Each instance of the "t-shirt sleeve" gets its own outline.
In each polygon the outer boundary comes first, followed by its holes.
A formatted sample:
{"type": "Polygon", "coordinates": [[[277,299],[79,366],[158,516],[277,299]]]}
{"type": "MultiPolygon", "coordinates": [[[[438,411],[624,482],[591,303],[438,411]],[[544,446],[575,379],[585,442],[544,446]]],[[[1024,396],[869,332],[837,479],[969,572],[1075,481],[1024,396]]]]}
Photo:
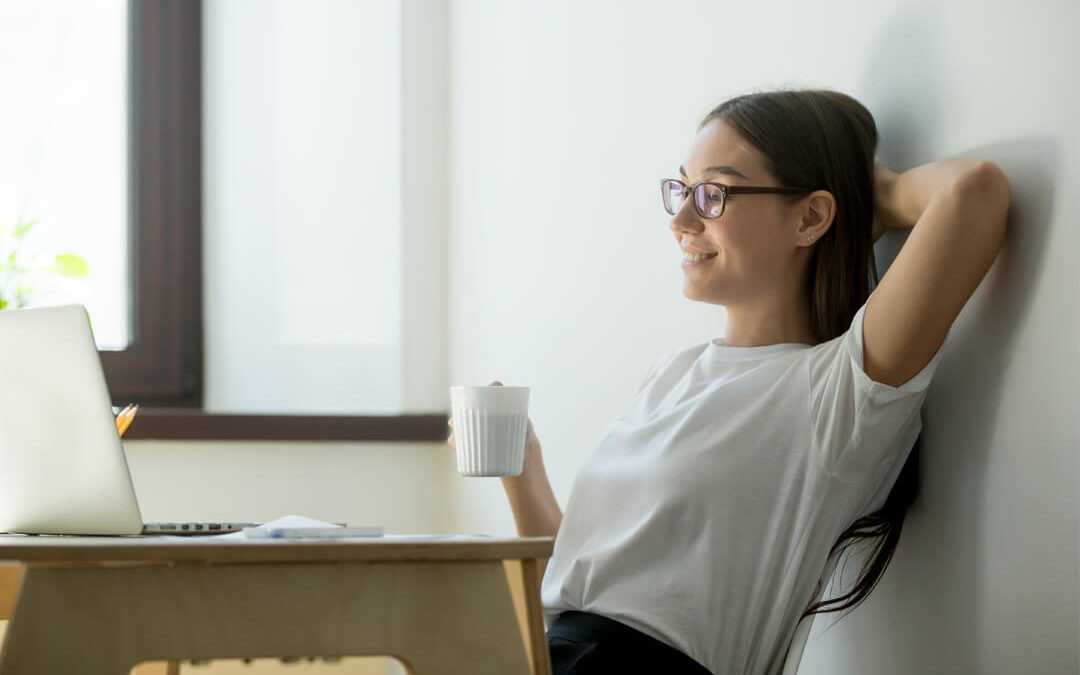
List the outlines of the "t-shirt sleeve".
{"type": "Polygon", "coordinates": [[[921,407],[943,352],[941,348],[921,370],[906,382],[896,387],[872,380],[864,371],[863,330],[864,303],[854,316],[849,329],[841,336],[816,346],[811,355],[810,372],[812,447],[825,469],[836,478],[852,481],[868,479],[893,461],[894,455],[909,447],[921,429],[921,407]]]}

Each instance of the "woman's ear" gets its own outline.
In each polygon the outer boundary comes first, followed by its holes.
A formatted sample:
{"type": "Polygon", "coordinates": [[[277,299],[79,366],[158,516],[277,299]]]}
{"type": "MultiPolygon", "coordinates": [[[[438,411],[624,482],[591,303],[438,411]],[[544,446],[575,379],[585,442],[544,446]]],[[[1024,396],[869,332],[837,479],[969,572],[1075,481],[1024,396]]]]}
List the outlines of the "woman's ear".
{"type": "Polygon", "coordinates": [[[807,239],[819,240],[828,230],[834,218],[836,210],[836,204],[834,196],[830,192],[823,190],[816,190],[803,200],[805,205],[801,223],[797,233],[797,238],[800,243],[806,243],[807,239]]]}

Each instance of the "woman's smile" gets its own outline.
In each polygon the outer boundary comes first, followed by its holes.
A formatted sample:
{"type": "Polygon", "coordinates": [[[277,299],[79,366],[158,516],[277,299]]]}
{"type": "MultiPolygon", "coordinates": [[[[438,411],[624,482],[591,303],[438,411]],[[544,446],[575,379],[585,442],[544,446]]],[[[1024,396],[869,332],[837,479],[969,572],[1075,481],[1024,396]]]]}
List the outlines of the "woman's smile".
{"type": "Polygon", "coordinates": [[[681,263],[684,268],[701,266],[709,264],[719,253],[715,253],[707,256],[703,256],[699,254],[684,254],[681,263]]]}

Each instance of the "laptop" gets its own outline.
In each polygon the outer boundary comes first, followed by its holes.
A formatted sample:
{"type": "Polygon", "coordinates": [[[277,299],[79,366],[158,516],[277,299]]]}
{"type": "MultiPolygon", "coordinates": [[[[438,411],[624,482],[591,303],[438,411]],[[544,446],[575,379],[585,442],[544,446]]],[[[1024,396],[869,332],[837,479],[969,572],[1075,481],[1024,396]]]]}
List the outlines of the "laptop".
{"type": "Polygon", "coordinates": [[[0,532],[30,534],[122,535],[159,534],[194,535],[225,533],[261,524],[240,522],[143,522],[114,417],[109,394],[86,308],[80,304],[0,311],[0,532]]]}

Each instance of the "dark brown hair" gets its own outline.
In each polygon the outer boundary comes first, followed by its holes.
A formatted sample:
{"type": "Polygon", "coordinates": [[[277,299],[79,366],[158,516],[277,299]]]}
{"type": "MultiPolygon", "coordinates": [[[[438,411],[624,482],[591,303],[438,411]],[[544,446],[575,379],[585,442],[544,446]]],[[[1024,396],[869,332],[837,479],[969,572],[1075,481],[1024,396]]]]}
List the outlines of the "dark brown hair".
{"type": "MultiPolygon", "coordinates": [[[[720,118],[761,153],[766,168],[780,185],[830,191],[837,202],[834,222],[814,245],[808,268],[806,290],[812,327],[818,343],[835,338],[847,331],[858,309],[865,303],[878,280],[873,250],[874,159],[879,135],[872,114],[853,97],[835,90],[785,89],[739,95],[710,110],[698,127],[720,118]]],[[[872,544],[852,590],[838,597],[811,603],[801,616],[852,609],[868,596],[883,574],[898,543],[905,515],[916,493],[920,434],[882,508],[858,519],[843,532],[830,551],[830,556],[863,540],[872,544]]],[[[806,194],[777,195],[795,202],[806,194]]]]}

